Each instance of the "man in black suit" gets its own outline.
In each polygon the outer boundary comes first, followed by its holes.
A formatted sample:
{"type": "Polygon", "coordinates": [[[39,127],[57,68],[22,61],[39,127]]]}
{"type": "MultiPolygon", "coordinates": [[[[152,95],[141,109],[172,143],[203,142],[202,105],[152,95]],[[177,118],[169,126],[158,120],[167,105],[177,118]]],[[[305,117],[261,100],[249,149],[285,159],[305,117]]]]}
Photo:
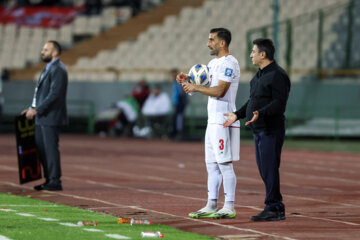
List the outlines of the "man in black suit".
{"type": "Polygon", "coordinates": [[[253,132],[255,145],[256,159],[259,171],[266,188],[265,206],[264,210],[257,215],[251,217],[251,221],[276,221],[285,219],[285,207],[282,201],[282,196],[280,192],[280,183],[279,172],[281,153],[285,135],[285,117],[284,115],[291,85],[288,75],[273,59],[275,50],[272,40],[264,38],[253,40],[253,48],[250,56],[254,65],[258,66],[259,70],[252,79],[250,83],[250,96],[248,101],[237,111],[233,113],[227,113],[228,118],[223,124],[225,128],[238,119],[246,118],[247,121],[245,125],[250,126],[253,132]]]}
{"type": "Polygon", "coordinates": [[[58,59],[61,54],[61,46],[55,41],[48,41],[44,46],[41,52],[41,60],[47,63],[46,67],[42,73],[36,85],[32,106],[22,112],[29,119],[35,118],[35,140],[41,164],[42,164],[46,182],[33,188],[36,190],[62,190],[61,178],[61,171],[59,145],[59,140],[60,126],[67,124],[66,95],[67,91],[68,77],[67,71],[64,64],[58,59]]]}

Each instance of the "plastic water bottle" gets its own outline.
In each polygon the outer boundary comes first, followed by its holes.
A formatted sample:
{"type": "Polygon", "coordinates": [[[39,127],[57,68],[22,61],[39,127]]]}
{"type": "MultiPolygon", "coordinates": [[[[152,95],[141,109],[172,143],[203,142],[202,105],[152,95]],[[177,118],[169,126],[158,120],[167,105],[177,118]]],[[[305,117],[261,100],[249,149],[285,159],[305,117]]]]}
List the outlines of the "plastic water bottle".
{"type": "Polygon", "coordinates": [[[164,236],[164,234],[158,231],[157,232],[153,232],[145,231],[146,232],[141,232],[141,236],[144,238],[163,238],[164,236]]]}
{"type": "Polygon", "coordinates": [[[99,224],[97,222],[93,221],[79,221],[77,224],[77,225],[82,226],[96,226],[99,224]]]}
{"type": "Polygon", "coordinates": [[[133,224],[140,225],[148,225],[152,224],[151,221],[145,220],[139,220],[131,219],[131,220],[130,224],[133,225],[133,224]]]}
{"type": "MultiPolygon", "coordinates": [[[[184,76],[186,77],[181,78],[181,81],[184,82],[190,82],[190,77],[187,75],[184,76]]],[[[190,93],[187,93],[187,95],[191,96],[194,94],[190,93]]]]}
{"type": "Polygon", "coordinates": [[[121,224],[124,223],[130,223],[132,219],[133,218],[118,218],[117,222],[121,224]]]}

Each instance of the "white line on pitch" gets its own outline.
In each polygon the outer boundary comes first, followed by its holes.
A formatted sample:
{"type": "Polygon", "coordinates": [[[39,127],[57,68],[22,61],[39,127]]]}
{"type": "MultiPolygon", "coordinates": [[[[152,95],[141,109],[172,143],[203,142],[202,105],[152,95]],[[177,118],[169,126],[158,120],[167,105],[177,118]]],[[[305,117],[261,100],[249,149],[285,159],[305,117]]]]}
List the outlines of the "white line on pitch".
{"type": "MultiPolygon", "coordinates": [[[[256,233],[260,234],[264,236],[268,236],[280,238],[287,240],[296,240],[293,238],[291,238],[275,234],[271,234],[254,230],[253,229],[241,228],[233,226],[220,224],[220,223],[204,221],[202,220],[185,217],[172,214],[164,212],[162,212],[150,209],[143,208],[136,206],[127,206],[129,208],[143,211],[147,211],[155,213],[183,219],[200,222],[207,224],[215,225],[218,226],[230,229],[234,229],[236,230],[249,232],[256,233]]],[[[72,198],[85,200],[97,202],[109,205],[118,206],[126,206],[126,205],[119,204],[110,202],[103,200],[74,195],[72,194],[67,194],[58,192],[54,192],[54,195],[55,194],[68,197],[72,197],[72,198]]]]}
{"type": "Polygon", "coordinates": [[[4,208],[2,209],[0,209],[0,211],[9,212],[16,212],[16,210],[4,208]]]}
{"type": "Polygon", "coordinates": [[[60,221],[58,219],[48,218],[38,218],[38,219],[46,221],[60,221]]]}
{"type": "MultiPolygon", "coordinates": [[[[122,187],[118,186],[118,188],[124,188],[136,191],[145,192],[153,194],[160,194],[165,196],[169,196],[177,198],[181,198],[190,199],[194,200],[205,201],[205,200],[199,198],[189,197],[181,195],[169,194],[170,193],[157,192],[150,190],[139,189],[128,187],[122,187]]],[[[321,202],[325,203],[329,203],[328,201],[322,200],[318,200],[310,198],[305,197],[291,196],[287,195],[287,197],[304,200],[321,202]]],[[[235,204],[236,207],[241,207],[253,209],[262,211],[262,209],[251,206],[248,206],[235,204]]],[[[336,222],[350,225],[354,224],[352,222],[342,221],[338,221],[338,219],[336,222]]],[[[350,207],[351,204],[341,203],[335,203],[343,206],[350,207]]],[[[319,218],[317,219],[321,219],[325,221],[329,221],[334,222],[334,220],[326,218],[319,218]]],[[[71,180],[85,182],[81,179],[71,178],[71,180]]],[[[99,182],[96,184],[101,185],[105,183],[99,182]]],[[[249,191],[242,190],[240,190],[240,191],[249,193],[247,192],[249,191]]],[[[118,185],[112,184],[115,188],[118,185]]],[[[95,184],[93,180],[91,184],[95,184]]],[[[360,206],[354,205],[358,207],[360,206]]]]}
{"type": "Polygon", "coordinates": [[[33,217],[36,215],[25,213],[14,213],[21,216],[29,217],[33,217]]]}
{"type": "Polygon", "coordinates": [[[117,239],[131,239],[128,237],[116,234],[106,234],[104,235],[110,238],[117,239]]]}
{"type": "MultiPolygon", "coordinates": [[[[212,222],[208,222],[196,219],[189,218],[175,215],[167,213],[160,212],[153,210],[149,209],[145,209],[134,206],[128,206],[126,207],[132,208],[139,210],[144,210],[151,211],[156,213],[163,214],[190,220],[197,221],[210,224],[217,225],[227,228],[231,228],[239,230],[246,231],[245,229],[235,227],[226,225],[224,225],[212,222]]],[[[120,207],[125,207],[127,206],[125,205],[117,204],[98,199],[95,199],[84,197],[68,194],[61,193],[57,192],[53,192],[53,195],[54,194],[71,197],[77,199],[81,199],[92,200],[92,201],[104,203],[110,205],[120,207]]],[[[17,184],[11,182],[5,181],[0,181],[9,185],[15,186],[21,188],[32,189],[32,188],[25,186],[21,186],[17,184]]],[[[319,200],[308,198],[304,198],[302,199],[307,200],[330,203],[327,201],[319,200]]],[[[319,218],[319,220],[329,221],[333,222],[333,220],[331,219],[323,218],[319,218]]],[[[340,223],[347,224],[350,222],[340,221],[338,222],[340,223]]],[[[269,234],[261,232],[258,233],[260,234],[270,236],[269,234]]],[[[249,228],[249,232],[251,232],[256,231],[249,228]]],[[[300,197],[294,196],[294,198],[298,198],[300,197]]],[[[82,181],[83,183],[83,180],[79,180],[77,181],[82,181]]],[[[188,197],[182,196],[186,198],[188,197]]],[[[75,178],[72,179],[75,180],[75,178]]],[[[191,198],[194,199],[196,198],[191,198]]]]}
{"type": "Polygon", "coordinates": [[[58,223],[61,225],[71,227],[81,227],[79,225],[72,223],[58,223]]]}
{"type": "Polygon", "coordinates": [[[93,232],[105,232],[103,230],[90,228],[85,228],[82,230],[86,231],[93,232]]]}
{"type": "Polygon", "coordinates": [[[11,239],[2,235],[0,235],[0,240],[11,240],[11,239]]]}

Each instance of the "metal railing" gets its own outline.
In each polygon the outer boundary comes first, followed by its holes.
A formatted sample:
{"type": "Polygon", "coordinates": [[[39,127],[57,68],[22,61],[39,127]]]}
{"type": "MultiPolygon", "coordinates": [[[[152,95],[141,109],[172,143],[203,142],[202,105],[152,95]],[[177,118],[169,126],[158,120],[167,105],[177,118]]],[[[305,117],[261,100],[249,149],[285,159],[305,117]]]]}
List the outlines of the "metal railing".
{"type": "MultiPolygon", "coordinates": [[[[77,100],[67,100],[67,106],[68,116],[70,119],[70,125],[72,119],[76,118],[81,119],[86,122],[87,128],[87,133],[92,134],[94,133],[95,119],[95,104],[93,101],[77,100]]],[[[22,110],[24,110],[29,104],[29,99],[20,99],[16,100],[12,99],[6,99],[5,103],[3,107],[3,110],[1,118],[2,125],[9,125],[13,124],[13,120],[15,116],[20,114],[22,110]]]]}
{"type": "MultiPolygon", "coordinates": [[[[354,4],[360,4],[356,1],[350,0],[345,2],[341,2],[326,8],[320,9],[313,12],[303,14],[296,17],[279,22],[278,29],[279,41],[279,47],[277,50],[279,58],[277,59],[278,63],[289,71],[310,70],[310,71],[317,70],[317,71],[339,69],[353,69],[359,67],[360,62],[354,50],[355,39],[354,34],[359,34],[355,26],[358,8],[354,4]],[[302,64],[295,64],[294,60],[299,63],[298,58],[304,58],[305,63],[311,61],[312,65],[302,66],[302,64]],[[332,66],[329,59],[329,55],[336,57],[337,65],[332,66]],[[306,49],[314,49],[315,61],[306,51],[306,49]],[[308,33],[301,31],[301,27],[312,30],[308,33]],[[299,39],[304,39],[304,34],[308,34],[303,42],[299,39]],[[337,39],[329,40],[331,35],[337,39]]],[[[245,59],[247,59],[246,68],[253,71],[257,68],[253,66],[249,56],[253,46],[252,41],[257,38],[262,37],[267,37],[271,38],[274,30],[274,25],[270,24],[258,28],[252,29],[247,32],[247,51],[245,59]]]]}
{"type": "Polygon", "coordinates": [[[341,137],[360,137],[360,109],[354,105],[355,106],[342,106],[320,105],[290,105],[286,111],[286,127],[288,136],[325,137],[331,137],[337,139],[341,137]]]}

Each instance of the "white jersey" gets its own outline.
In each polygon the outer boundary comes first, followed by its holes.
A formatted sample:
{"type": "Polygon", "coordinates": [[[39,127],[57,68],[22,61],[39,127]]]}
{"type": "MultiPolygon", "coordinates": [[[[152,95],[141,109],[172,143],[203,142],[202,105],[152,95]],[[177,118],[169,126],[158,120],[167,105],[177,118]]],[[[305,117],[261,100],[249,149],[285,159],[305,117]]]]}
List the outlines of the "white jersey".
{"type": "MultiPolygon", "coordinates": [[[[227,118],[223,113],[236,112],[236,106],[235,104],[239,81],[240,75],[240,68],[238,62],[236,58],[229,54],[220,58],[215,58],[211,60],[208,64],[210,80],[210,87],[218,86],[219,80],[232,83],[231,84],[224,97],[221,98],[211,97],[208,98],[208,123],[223,124],[227,118]]],[[[231,125],[239,128],[240,124],[239,121],[237,121],[231,125]]]]}

